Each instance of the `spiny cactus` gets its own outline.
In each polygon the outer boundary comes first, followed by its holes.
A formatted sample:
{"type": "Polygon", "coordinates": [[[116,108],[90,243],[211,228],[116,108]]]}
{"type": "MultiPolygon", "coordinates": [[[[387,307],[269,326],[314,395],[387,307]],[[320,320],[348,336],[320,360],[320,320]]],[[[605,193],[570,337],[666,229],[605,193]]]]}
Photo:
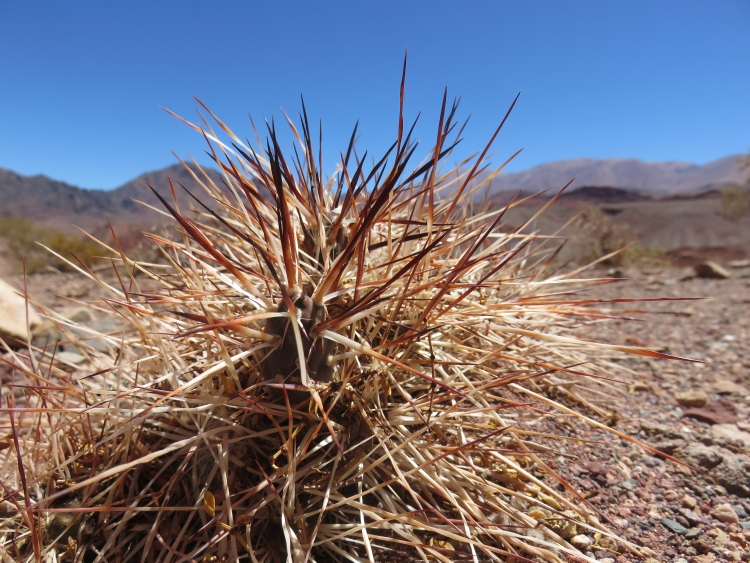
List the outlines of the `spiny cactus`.
{"type": "Polygon", "coordinates": [[[455,103],[449,107],[444,96],[434,147],[420,164],[411,165],[416,146],[400,115],[396,141],[372,167],[355,149],[356,129],[335,173],[325,178],[303,105],[300,130],[288,121],[298,143],[292,153],[282,154],[272,123],[264,145],[241,141],[214,115],[222,137],[207,123],[191,126],[204,135],[225,181],[218,185],[196,165],[187,166],[204,193],[193,194],[198,212],[189,212],[159,196],[179,228],[174,239],[148,234],[163,256],[152,264],[130,260],[117,244],[102,246],[110,253],[112,276],[78,267],[100,285],[102,300],[129,327],[120,333],[90,335],[106,342],[109,352],[96,351],[55,312],[46,312],[87,357],[87,371],[66,369],[50,348],[12,357],[13,368],[28,381],[27,395],[5,409],[10,439],[1,455],[4,519],[0,527],[0,557],[5,561],[86,561],[170,563],[193,561],[311,562],[338,561],[562,561],[579,551],[566,541],[578,531],[613,535],[554,469],[555,444],[532,426],[539,418],[573,414],[617,435],[596,417],[608,414],[586,400],[586,385],[616,391],[611,364],[597,361],[625,352],[661,356],[647,350],[579,341],[573,333],[603,305],[573,296],[570,289],[591,283],[580,279],[580,270],[562,274],[552,265],[560,238],[535,236],[522,227],[506,228],[503,214],[522,199],[498,209],[475,204],[475,195],[493,176],[482,173],[489,146],[476,158],[449,169],[443,166],[459,139],[455,103]],[[584,390],[566,395],[594,409],[590,419],[553,399],[562,377],[581,380],[584,390]]]}

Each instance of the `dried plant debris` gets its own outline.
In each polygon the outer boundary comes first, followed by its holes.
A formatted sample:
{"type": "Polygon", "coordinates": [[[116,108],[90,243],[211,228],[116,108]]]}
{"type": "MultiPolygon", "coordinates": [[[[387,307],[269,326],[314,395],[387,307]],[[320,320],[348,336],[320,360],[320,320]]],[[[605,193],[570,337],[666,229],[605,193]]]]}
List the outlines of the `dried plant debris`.
{"type": "Polygon", "coordinates": [[[577,327],[608,318],[607,304],[585,299],[573,290],[613,280],[581,278],[582,269],[560,272],[553,260],[563,239],[537,237],[524,226],[508,229],[502,221],[506,208],[492,209],[472,203],[494,174],[482,174],[489,144],[479,157],[450,170],[443,166],[462,131],[444,98],[435,147],[420,164],[412,164],[416,144],[400,117],[397,141],[373,166],[353,148],[356,130],[335,174],[326,180],[303,105],[300,128],[288,122],[298,142],[293,152],[282,154],[273,124],[255,149],[212,115],[219,133],[207,121],[192,127],[204,135],[225,180],[220,185],[188,166],[203,189],[192,212],[162,199],[178,230],[176,238],[148,235],[162,257],[149,263],[130,260],[117,245],[105,246],[112,264],[111,275],[76,266],[100,287],[99,316],[108,306],[127,328],[84,336],[74,323],[48,310],[44,313],[77,350],[78,363],[55,357],[55,346],[35,346],[3,355],[14,392],[3,400],[4,439],[0,459],[3,499],[0,557],[3,561],[149,562],[228,561],[276,562],[375,561],[563,561],[582,552],[568,540],[583,534],[635,552],[640,548],[615,539],[593,508],[556,473],[555,435],[540,431],[539,421],[552,420],[564,429],[583,423],[615,434],[613,408],[628,392],[616,379],[628,376],[613,360],[624,353],[667,357],[644,348],[593,343],[576,338],[577,327]]]}

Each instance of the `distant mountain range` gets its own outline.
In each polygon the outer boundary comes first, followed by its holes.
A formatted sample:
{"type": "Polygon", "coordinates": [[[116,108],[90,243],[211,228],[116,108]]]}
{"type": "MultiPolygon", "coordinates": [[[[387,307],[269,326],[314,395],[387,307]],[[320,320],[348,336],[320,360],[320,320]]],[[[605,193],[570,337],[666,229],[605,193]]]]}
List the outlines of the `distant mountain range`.
{"type": "MultiPolygon", "coordinates": [[[[0,168],[0,215],[24,217],[67,232],[75,231],[74,225],[90,231],[95,231],[106,225],[107,217],[115,224],[129,224],[142,226],[159,222],[161,216],[156,212],[148,209],[132,200],[137,199],[163,210],[162,205],[149,189],[148,183],[170,202],[172,198],[168,178],[172,179],[181,207],[193,207],[191,198],[179,187],[178,181],[199,197],[202,189],[189,173],[180,163],[160,170],[147,173],[113,190],[84,189],[40,175],[25,176],[0,168]]],[[[216,182],[222,181],[218,171],[207,168],[207,174],[216,182]]]]}
{"type": "MultiPolygon", "coordinates": [[[[0,214],[25,217],[68,232],[73,232],[73,224],[90,231],[102,230],[108,217],[116,224],[142,227],[159,222],[162,216],[134,202],[137,199],[162,208],[147,186],[147,182],[170,200],[168,177],[183,184],[196,194],[202,190],[182,165],[177,164],[163,169],[145,174],[113,190],[94,190],[84,189],[51,179],[43,175],[25,176],[0,168],[0,214]]],[[[594,186],[620,188],[650,196],[661,197],[681,193],[696,193],[713,188],[744,183],[745,177],[739,169],[736,156],[730,156],[702,165],[676,162],[650,163],[632,159],[577,159],[547,163],[522,172],[502,174],[492,180],[491,190],[495,192],[522,189],[528,193],[552,187],[561,187],[577,175],[576,180],[569,190],[584,186],[594,186]]],[[[599,190],[591,193],[579,193],[587,199],[602,197],[606,200],[616,196],[610,192],[599,190]]],[[[193,202],[183,190],[177,189],[179,202],[184,208],[193,207],[193,202]]],[[[221,175],[215,170],[208,169],[208,174],[216,182],[221,182],[221,175]]],[[[622,201],[622,193],[617,198],[622,201]]]]}
{"type": "Polygon", "coordinates": [[[535,192],[552,187],[561,187],[573,178],[578,176],[569,189],[573,189],[583,186],[607,186],[660,195],[696,192],[728,185],[739,185],[744,183],[748,173],[740,170],[738,162],[739,155],[725,157],[702,165],[679,162],[646,162],[635,159],[573,159],[546,163],[521,172],[502,174],[492,180],[491,188],[492,192],[522,189],[527,192],[535,192]]]}

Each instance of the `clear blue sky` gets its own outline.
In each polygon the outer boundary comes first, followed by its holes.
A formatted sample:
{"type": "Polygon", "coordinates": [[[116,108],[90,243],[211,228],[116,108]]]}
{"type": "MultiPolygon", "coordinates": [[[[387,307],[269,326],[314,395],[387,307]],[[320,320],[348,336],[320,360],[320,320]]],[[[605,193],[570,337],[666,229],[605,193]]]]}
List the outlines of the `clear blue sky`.
{"type": "Polygon", "coordinates": [[[635,157],[650,161],[677,160],[701,163],[750,149],[750,4],[749,0],[492,1],[249,2],[139,1],[107,2],[0,0],[0,166],[26,174],[41,173],[82,187],[111,189],[142,173],[176,162],[170,152],[200,154],[204,145],[199,136],[158,108],[163,105],[189,118],[195,117],[193,95],[200,97],[239,134],[252,136],[247,116],[282,119],[280,106],[296,117],[302,92],[312,121],[323,120],[325,161],[331,171],[334,157],[345,145],[355,121],[360,118],[360,150],[382,151],[396,134],[399,82],[404,48],[409,49],[406,103],[407,119],[423,110],[418,136],[425,151],[432,144],[443,88],[462,97],[462,115],[472,114],[463,152],[481,149],[518,91],[521,99],[495,146],[497,164],[518,148],[526,147],[511,169],[520,170],[548,161],[579,157],[635,157]]]}

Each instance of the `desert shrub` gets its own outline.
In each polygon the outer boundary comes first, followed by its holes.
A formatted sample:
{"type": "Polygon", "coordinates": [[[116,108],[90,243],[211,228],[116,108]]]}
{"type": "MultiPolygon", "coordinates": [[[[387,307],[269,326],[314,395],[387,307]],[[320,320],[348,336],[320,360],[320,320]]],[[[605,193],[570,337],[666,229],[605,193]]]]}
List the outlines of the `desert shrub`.
{"type": "MultiPolygon", "coordinates": [[[[600,209],[595,207],[586,207],[578,216],[572,225],[571,240],[577,262],[582,263],[590,262],[624,248],[635,241],[636,237],[627,227],[616,221],[600,209]]],[[[619,266],[625,262],[628,253],[622,252],[609,258],[602,263],[606,265],[619,266]]]]}
{"type": "Polygon", "coordinates": [[[729,218],[736,219],[750,214],[750,189],[746,189],[739,187],[731,187],[722,191],[722,197],[721,202],[723,214],[729,218]]]}
{"type": "Polygon", "coordinates": [[[31,220],[19,217],[8,216],[0,218],[0,238],[7,239],[7,253],[20,269],[25,257],[27,273],[34,273],[40,271],[46,266],[50,266],[60,270],[67,270],[72,269],[68,264],[45,249],[40,244],[45,246],[64,257],[71,258],[70,253],[74,254],[85,263],[90,263],[98,252],[97,247],[94,243],[77,237],[67,235],[55,229],[40,225],[31,220]]]}

